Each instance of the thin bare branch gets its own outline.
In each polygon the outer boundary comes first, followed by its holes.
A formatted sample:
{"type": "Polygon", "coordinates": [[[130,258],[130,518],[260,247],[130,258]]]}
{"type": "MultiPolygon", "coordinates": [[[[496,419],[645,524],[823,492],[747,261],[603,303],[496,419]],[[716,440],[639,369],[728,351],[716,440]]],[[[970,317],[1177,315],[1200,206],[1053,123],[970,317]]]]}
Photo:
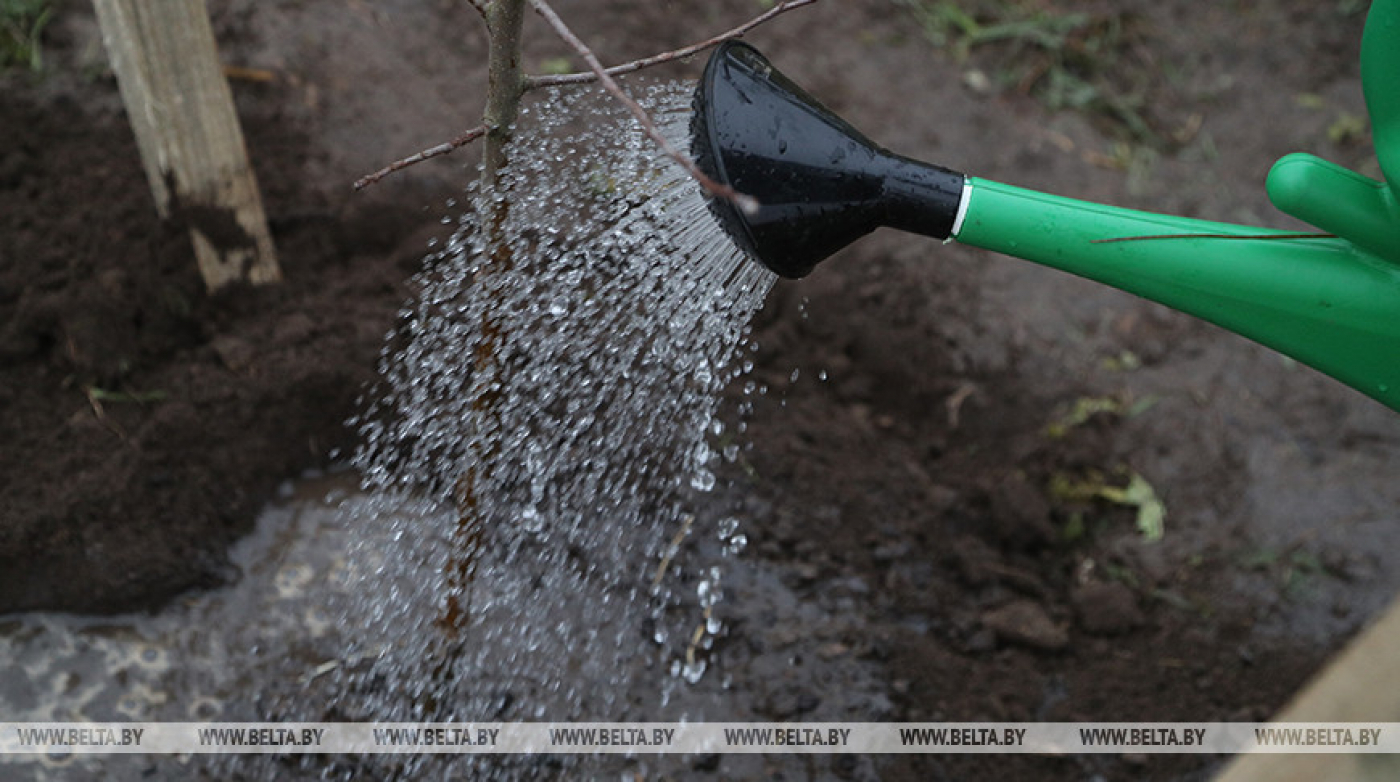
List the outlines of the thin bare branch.
{"type": "MultiPolygon", "coordinates": [[[[728,40],[739,37],[758,26],[783,13],[817,2],[817,0],[786,0],[758,16],[730,30],[708,39],[682,48],[608,68],[604,72],[610,76],[618,76],[691,56],[728,40]]],[[[527,77],[526,90],[557,86],[591,83],[598,80],[598,75],[592,71],[566,74],[533,76],[527,77]]]]}
{"type": "Polygon", "coordinates": [[[647,135],[661,150],[689,173],[704,188],[713,195],[729,200],[742,210],[749,213],[757,210],[759,204],[752,197],[738,192],[728,185],[714,181],[697,167],[693,159],[675,148],[661,133],[650,116],[606,71],[590,48],[573,33],[545,0],[529,0],[535,10],[554,30],[558,36],[574,49],[590,68],[606,90],[627,107],[647,135]]]}
{"type": "Polygon", "coordinates": [[[472,142],[488,133],[491,128],[484,124],[466,131],[449,141],[404,158],[358,180],[354,184],[354,189],[359,190],[376,183],[389,174],[431,158],[448,154],[472,142]]]}
{"type": "MultiPolygon", "coordinates": [[[[814,3],[819,0],[785,0],[769,10],[734,28],[711,38],[679,49],[608,68],[602,68],[587,46],[582,47],[593,60],[590,71],[570,74],[533,76],[524,77],[522,93],[546,87],[590,83],[629,73],[687,57],[742,35],[781,14],[814,3]]],[[[449,141],[404,158],[358,180],[354,185],[356,191],[376,183],[390,174],[431,158],[447,154],[478,139],[491,130],[484,123],[449,141]]],[[[744,210],[749,211],[757,207],[753,200],[711,180],[695,167],[694,163],[653,134],[654,125],[639,118],[648,134],[657,140],[667,154],[675,159],[707,189],[716,194],[734,200],[744,210]]],[[[486,17],[485,0],[466,0],[475,8],[486,17]]],[[[636,115],[635,102],[610,88],[636,115]]],[[[569,31],[567,37],[560,33],[566,42],[583,44],[569,31]]]]}

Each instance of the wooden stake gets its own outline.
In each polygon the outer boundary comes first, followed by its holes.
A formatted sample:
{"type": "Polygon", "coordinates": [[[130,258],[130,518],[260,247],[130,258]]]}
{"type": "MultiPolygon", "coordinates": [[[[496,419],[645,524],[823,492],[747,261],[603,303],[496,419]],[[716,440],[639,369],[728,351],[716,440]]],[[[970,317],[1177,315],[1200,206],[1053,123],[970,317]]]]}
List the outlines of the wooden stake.
{"type": "Polygon", "coordinates": [[[271,283],[282,277],[229,87],[221,68],[204,0],[93,0],[99,22],[159,214],[189,226],[200,273],[211,292],[232,282],[271,283]]]}
{"type": "MultiPolygon", "coordinates": [[[[1272,722],[1280,727],[1297,722],[1325,722],[1400,723],[1400,634],[1400,599],[1396,599],[1373,625],[1356,638],[1307,685],[1293,699],[1272,722]]],[[[1215,782],[1392,782],[1400,777],[1400,756],[1392,754],[1369,754],[1360,748],[1353,754],[1245,754],[1237,757],[1215,782]]]]}

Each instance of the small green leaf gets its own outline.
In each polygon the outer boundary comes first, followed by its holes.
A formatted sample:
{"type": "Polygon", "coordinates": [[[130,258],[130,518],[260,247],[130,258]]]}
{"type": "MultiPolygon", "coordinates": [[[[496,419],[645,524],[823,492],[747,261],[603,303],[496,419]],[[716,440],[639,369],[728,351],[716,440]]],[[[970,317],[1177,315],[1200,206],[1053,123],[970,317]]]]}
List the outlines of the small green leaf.
{"type": "Polygon", "coordinates": [[[1129,372],[1138,369],[1142,366],[1142,361],[1132,350],[1123,350],[1116,356],[1104,358],[1100,364],[1107,370],[1117,372],[1129,372]]]}
{"type": "Polygon", "coordinates": [[[91,399],[101,402],[124,403],[129,402],[143,404],[153,402],[163,401],[167,395],[163,391],[139,392],[111,391],[94,386],[88,388],[87,392],[91,399]]]}
{"type": "Polygon", "coordinates": [[[1084,538],[1087,532],[1084,514],[1076,511],[1070,514],[1069,518],[1063,528],[1061,534],[1064,541],[1072,543],[1084,538]]]}
{"type": "Polygon", "coordinates": [[[1152,543],[1164,537],[1166,508],[1149,482],[1136,472],[1130,474],[1128,484],[1123,487],[1108,485],[1101,474],[1093,473],[1081,482],[1063,474],[1052,475],[1049,488],[1050,495],[1060,502],[1081,502],[1096,499],[1137,508],[1136,526],[1146,540],[1152,543]]]}
{"type": "Polygon", "coordinates": [[[541,64],[541,71],[547,75],[562,75],[572,72],[571,62],[568,58],[562,57],[545,59],[541,64]]]}
{"type": "Polygon", "coordinates": [[[1369,125],[1366,118],[1349,112],[1344,112],[1337,117],[1327,130],[1328,139],[1335,144],[1342,144],[1358,139],[1366,133],[1369,125]]]}
{"type": "Polygon", "coordinates": [[[1125,412],[1125,416],[1129,418],[1134,418],[1143,414],[1160,402],[1160,397],[1153,395],[1149,395],[1133,402],[1125,412]]]}
{"type": "Polygon", "coordinates": [[[1100,496],[1112,502],[1136,507],[1138,511],[1136,524],[1145,539],[1149,541],[1157,541],[1163,537],[1166,512],[1165,506],[1157,496],[1151,484],[1139,474],[1133,473],[1127,486],[1121,489],[1105,486],[1100,491],[1100,496]]]}
{"type": "Polygon", "coordinates": [[[1064,416],[1048,425],[1045,431],[1046,435],[1052,438],[1059,438],[1065,436],[1072,429],[1085,423],[1095,415],[1100,413],[1119,414],[1123,411],[1122,403],[1114,399],[1106,397],[1082,397],[1077,399],[1069,412],[1064,416]]]}
{"type": "Polygon", "coordinates": [[[1260,549],[1244,553],[1238,560],[1238,564],[1242,569],[1256,571],[1268,570],[1279,562],[1280,556],[1278,551],[1268,548],[1260,548],[1260,549]]]}
{"type": "Polygon", "coordinates": [[[1311,110],[1322,110],[1325,106],[1325,101],[1322,96],[1316,93],[1305,92],[1294,95],[1295,104],[1300,107],[1311,110]]]}

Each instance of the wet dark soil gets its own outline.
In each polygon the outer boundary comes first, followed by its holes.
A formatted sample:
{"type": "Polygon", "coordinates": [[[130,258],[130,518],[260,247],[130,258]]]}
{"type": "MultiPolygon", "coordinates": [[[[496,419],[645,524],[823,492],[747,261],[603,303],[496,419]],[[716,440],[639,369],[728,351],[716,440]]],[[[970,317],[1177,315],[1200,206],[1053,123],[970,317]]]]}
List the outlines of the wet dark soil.
{"type": "Polygon", "coordinates": [[[244,532],[278,483],[326,461],[349,441],[343,422],[367,378],[395,307],[404,295],[401,282],[418,258],[393,254],[393,243],[422,213],[351,204],[297,203],[294,159],[286,170],[274,158],[277,148],[292,150],[276,117],[248,116],[248,127],[288,279],[282,286],[206,293],[193,265],[188,234],[157,219],[129,128],[116,111],[92,112],[71,94],[7,88],[0,97],[0,134],[8,140],[0,186],[0,292],[5,310],[0,342],[5,407],[3,456],[5,525],[0,526],[0,610],[52,609],[107,612],[156,605],[187,589],[220,583],[226,547],[244,532]]]}
{"type": "MultiPolygon", "coordinates": [[[[761,614],[773,606],[730,600],[714,668],[757,713],[779,720],[1252,720],[1266,718],[1398,589],[1395,463],[1400,429],[1393,413],[1313,372],[1195,320],[1073,278],[954,246],[880,234],[842,254],[804,281],[780,284],[755,325],[756,379],[768,387],[746,416],[750,445],[728,479],[746,506],[751,560],[821,612],[820,623],[761,614]],[[1082,488],[1124,487],[1137,476],[1167,508],[1164,538],[1150,542],[1135,526],[1138,510],[1082,488]],[[840,680],[842,659],[874,672],[876,683],[840,680]],[[847,687],[880,697],[833,697],[847,687]]],[[[356,196],[348,184],[386,161],[439,142],[476,123],[484,47],[468,3],[256,3],[211,2],[226,61],[272,75],[233,83],[287,281],[275,287],[204,293],[183,230],[158,220],[87,8],[66,4],[47,38],[50,72],[0,74],[0,537],[0,611],[147,609],[227,578],[226,553],[280,482],[331,463],[353,440],[345,427],[441,213],[469,175],[470,157],[422,166],[356,196]]],[[[996,179],[1109,202],[1223,219],[1289,225],[1269,208],[1259,186],[1273,158],[1305,148],[1374,175],[1354,62],[1363,15],[1346,3],[1257,0],[1220,5],[1131,2],[1110,9],[1133,18],[1127,67],[1143,68],[1143,115],[1170,143],[1136,140],[1094,109],[1052,111],[1024,74],[1042,61],[1010,48],[940,50],[896,3],[831,3],[781,18],[750,37],[783,69],[874,138],[902,152],[996,179]]],[[[917,756],[818,763],[776,757],[759,772],[784,778],[999,779],[1199,779],[1220,761],[1202,756],[1088,757],[917,756]]],[[[576,0],[557,4],[611,61],[677,45],[745,19],[753,3],[625,3],[576,0]]],[[[699,778],[737,776],[740,759],[704,759],[688,771],[699,778]]],[[[536,30],[527,49],[531,68],[565,52],[536,30]]],[[[1044,7],[1105,15],[1106,4],[1084,1],[1044,7]]],[[[694,77],[696,62],[662,75],[694,77]]]]}

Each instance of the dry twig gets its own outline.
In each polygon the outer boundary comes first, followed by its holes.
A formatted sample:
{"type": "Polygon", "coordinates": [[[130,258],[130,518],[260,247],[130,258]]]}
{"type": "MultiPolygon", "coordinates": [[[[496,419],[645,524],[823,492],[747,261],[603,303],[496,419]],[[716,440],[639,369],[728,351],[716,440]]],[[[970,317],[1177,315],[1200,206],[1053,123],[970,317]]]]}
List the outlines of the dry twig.
{"type": "MultiPolygon", "coordinates": [[[[716,36],[682,48],[603,69],[590,49],[575,37],[551,9],[546,13],[536,3],[536,10],[548,20],[552,16],[557,23],[554,30],[590,64],[590,71],[570,74],[527,76],[521,84],[521,94],[541,88],[589,83],[599,81],[618,87],[611,78],[687,57],[742,35],[781,14],[814,3],[818,0],[785,0],[767,11],[740,25],[716,36]]],[[[483,124],[469,130],[449,141],[408,156],[356,181],[354,188],[359,190],[379,181],[390,174],[431,158],[447,154],[474,141],[489,132],[490,128],[483,124]]],[[[746,211],[756,207],[754,200],[704,176],[685,155],[679,153],[653,133],[655,125],[638,117],[650,136],[659,143],[664,151],[679,163],[711,192],[733,200],[746,211]]],[[[635,113],[640,109],[625,93],[608,89],[635,113]]],[[[484,13],[483,0],[467,0],[476,8],[484,13]]]]}
{"type": "Polygon", "coordinates": [[[677,149],[662,135],[649,114],[608,75],[592,50],[575,35],[552,9],[545,0],[530,0],[531,4],[539,15],[547,21],[559,37],[572,47],[584,59],[607,91],[626,106],[648,136],[663,152],[681,166],[711,194],[728,199],[747,212],[756,211],[758,204],[752,197],[742,194],[725,184],[717,182],[702,172],[690,157],[677,149]]]}
{"type": "Polygon", "coordinates": [[[1210,233],[1184,233],[1180,234],[1171,234],[1132,236],[1099,239],[1089,242],[1095,244],[1186,239],[1258,240],[1293,240],[1326,239],[1338,238],[1336,234],[1326,233],[1268,234],[1232,234],[1210,233]]]}
{"type": "MultiPolygon", "coordinates": [[[[750,30],[785,12],[817,2],[817,0],[786,0],[758,16],[732,29],[706,40],[678,49],[604,69],[608,76],[619,76],[691,56],[728,40],[742,36],[750,30]]],[[[592,71],[566,74],[534,76],[528,77],[525,89],[533,89],[590,83],[598,80],[598,74],[592,71]]]]}
{"type": "Polygon", "coordinates": [[[480,125],[469,130],[447,142],[425,150],[395,162],[381,169],[358,180],[354,184],[354,189],[359,190],[377,182],[393,172],[406,168],[427,159],[451,153],[457,149],[474,141],[489,132],[490,128],[485,125],[480,125]]]}
{"type": "Polygon", "coordinates": [[[85,395],[92,409],[97,420],[119,438],[124,441],[128,440],[127,432],[119,424],[108,417],[101,402],[96,388],[90,386],[85,389],[85,395]]]}
{"type": "Polygon", "coordinates": [[[686,514],[683,519],[681,528],[674,536],[655,572],[650,586],[654,590],[659,586],[666,574],[675,555],[679,550],[681,545],[690,533],[695,518],[693,514],[686,514]]]}

